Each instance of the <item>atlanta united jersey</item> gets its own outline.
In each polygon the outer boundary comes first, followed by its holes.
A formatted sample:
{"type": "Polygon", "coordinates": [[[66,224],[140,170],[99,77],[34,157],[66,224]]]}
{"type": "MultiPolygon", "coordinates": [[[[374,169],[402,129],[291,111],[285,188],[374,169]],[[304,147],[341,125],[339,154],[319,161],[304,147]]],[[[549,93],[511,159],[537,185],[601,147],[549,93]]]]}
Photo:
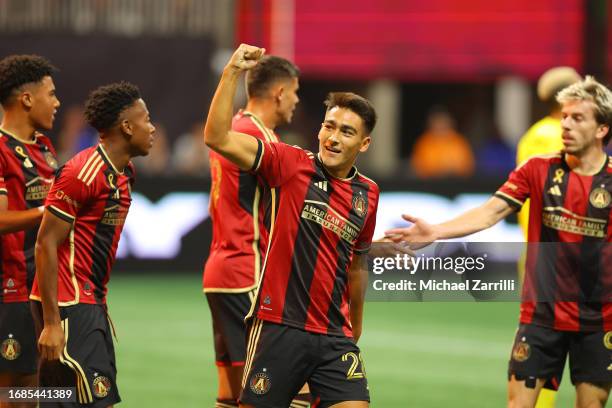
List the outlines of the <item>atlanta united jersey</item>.
{"type": "Polygon", "coordinates": [[[612,159],[607,159],[601,169],[594,175],[582,175],[572,171],[562,154],[557,154],[532,158],[512,172],[507,182],[494,194],[518,209],[527,198],[531,199],[528,236],[528,246],[520,321],[565,331],[612,331],[612,252],[609,245],[612,240],[611,214],[612,180],[612,159]]]}
{"type": "MultiPolygon", "coordinates": [[[[21,140],[4,130],[0,129],[0,193],[7,197],[9,211],[23,211],[43,205],[53,180],[54,174],[57,168],[57,162],[54,149],[49,139],[37,133],[32,141],[21,140]]],[[[0,236],[0,249],[2,257],[2,262],[0,266],[0,283],[2,287],[0,294],[0,303],[19,302],[27,302],[35,273],[34,250],[38,227],[28,230],[4,234],[0,236]]]]}
{"type": "MultiPolygon", "coordinates": [[[[83,151],[67,162],[58,172],[45,204],[47,211],[71,224],[69,236],[58,248],[58,304],[64,306],[81,303],[94,304],[106,304],[107,284],[115,257],[120,236],[131,202],[131,187],[133,183],[134,170],[131,162],[122,173],[115,168],[101,144],[83,151]]],[[[35,279],[30,299],[41,300],[38,285],[35,279]]]]}
{"type": "MultiPolygon", "coordinates": [[[[203,282],[204,292],[246,292],[255,288],[259,279],[263,255],[266,247],[270,218],[269,203],[274,193],[260,184],[255,174],[241,170],[234,164],[219,154],[211,150],[210,155],[211,176],[212,180],[210,195],[209,212],[213,222],[213,236],[209,255],[204,269],[203,282]]],[[[278,138],[271,129],[266,128],[258,117],[246,111],[239,111],[233,119],[232,130],[251,135],[267,142],[278,142],[278,138]]]]}
{"type": "Polygon", "coordinates": [[[250,315],[254,312],[259,319],[322,334],[353,337],[349,314],[348,269],[355,253],[362,254],[369,250],[374,230],[379,193],[378,186],[353,168],[346,179],[335,178],[328,173],[319,158],[312,153],[293,146],[277,143],[266,143],[260,140],[258,156],[254,167],[257,174],[272,188],[276,188],[279,195],[276,222],[272,227],[262,280],[250,315]]]}

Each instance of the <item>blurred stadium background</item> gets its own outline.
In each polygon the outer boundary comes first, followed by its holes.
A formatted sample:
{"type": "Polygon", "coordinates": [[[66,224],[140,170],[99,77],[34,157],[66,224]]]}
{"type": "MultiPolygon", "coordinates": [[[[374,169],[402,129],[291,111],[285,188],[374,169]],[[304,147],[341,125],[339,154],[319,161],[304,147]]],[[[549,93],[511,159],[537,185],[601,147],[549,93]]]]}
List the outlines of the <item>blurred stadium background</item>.
{"type": "MultiPolygon", "coordinates": [[[[514,164],[516,143],[529,126],[548,112],[535,95],[535,81],[549,67],[565,65],[609,83],[612,76],[612,6],[608,0],[421,0],[401,1],[333,0],[0,0],[0,58],[13,53],[36,53],[49,58],[60,70],[55,79],[62,105],[52,136],[62,162],[79,150],[95,142],[95,133],[82,122],[82,103],[95,85],[126,79],[139,85],[159,131],[152,156],[137,162],[139,172],[133,206],[127,222],[110,288],[110,309],[118,331],[119,380],[125,407],[186,407],[211,406],[215,392],[210,316],[201,291],[201,271],[211,238],[207,208],[209,181],[206,149],[201,142],[202,123],[222,67],[236,43],[250,42],[294,61],[302,70],[300,99],[292,124],[278,131],[287,142],[316,150],[316,135],[323,113],[322,99],[330,90],[349,90],[369,96],[380,114],[372,149],[360,159],[360,169],[378,182],[383,190],[377,233],[398,223],[401,210],[437,221],[482,201],[500,185],[514,164]],[[418,146],[417,140],[442,126],[453,136],[444,146],[418,146]],[[433,165],[416,158],[434,156],[433,165]]],[[[488,407],[504,405],[507,360],[518,314],[517,303],[391,303],[369,302],[363,344],[374,407],[488,407]]],[[[518,228],[511,219],[478,239],[504,242],[522,240],[518,228]]],[[[566,376],[558,406],[571,406],[571,388],[566,376]]],[[[244,93],[236,101],[237,108],[244,102],[244,93]]]]}

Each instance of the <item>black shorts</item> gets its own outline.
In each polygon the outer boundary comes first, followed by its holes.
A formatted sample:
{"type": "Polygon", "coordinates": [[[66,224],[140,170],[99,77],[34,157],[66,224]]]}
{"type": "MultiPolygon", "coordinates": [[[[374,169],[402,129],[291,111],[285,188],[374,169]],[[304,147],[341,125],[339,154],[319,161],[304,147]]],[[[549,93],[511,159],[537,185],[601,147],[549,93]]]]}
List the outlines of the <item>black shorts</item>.
{"type": "Polygon", "coordinates": [[[255,295],[255,291],[240,293],[206,293],[206,297],[211,313],[213,325],[213,330],[215,353],[215,358],[217,366],[244,366],[245,362],[246,348],[245,337],[246,339],[246,325],[244,320],[250,309],[252,301],[255,295]]]}
{"type": "Polygon", "coordinates": [[[240,399],[242,403],[250,404],[258,408],[286,408],[305,383],[309,385],[313,400],[321,408],[326,408],[343,401],[369,401],[369,394],[362,356],[359,349],[352,339],[313,333],[283,325],[253,319],[249,324],[249,332],[247,352],[248,356],[240,399]]]}
{"type": "Polygon", "coordinates": [[[539,378],[558,382],[562,375],[567,355],[569,354],[570,377],[573,384],[578,382],[601,383],[612,383],[612,332],[580,332],[560,331],[540,326],[520,323],[515,339],[509,364],[509,376],[513,375],[519,380],[533,381],[539,378]]]}
{"type": "MultiPolygon", "coordinates": [[[[52,362],[41,360],[39,375],[39,384],[43,387],[75,387],[77,392],[77,403],[53,403],[41,404],[41,407],[78,407],[82,406],[100,408],[115,404],[121,401],[116,384],[116,372],[115,355],[112,334],[105,305],[79,304],[60,308],[60,315],[67,343],[60,360],[52,362]]],[[[31,305],[37,331],[42,330],[42,307],[40,302],[32,301],[31,305]]]]}
{"type": "Polygon", "coordinates": [[[37,344],[37,338],[35,334],[33,319],[30,311],[29,302],[19,302],[15,303],[0,303],[0,373],[33,374],[37,372],[38,359],[37,344]]]}

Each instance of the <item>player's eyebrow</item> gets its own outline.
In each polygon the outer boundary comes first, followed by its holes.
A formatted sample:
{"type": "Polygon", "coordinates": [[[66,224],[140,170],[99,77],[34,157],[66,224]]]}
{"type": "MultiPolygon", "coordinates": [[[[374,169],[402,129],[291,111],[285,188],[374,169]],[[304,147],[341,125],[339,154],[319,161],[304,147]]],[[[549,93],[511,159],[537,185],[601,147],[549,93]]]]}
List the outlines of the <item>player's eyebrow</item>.
{"type": "Polygon", "coordinates": [[[340,126],[341,131],[345,132],[346,133],[357,133],[357,129],[349,125],[344,124],[340,126]]]}

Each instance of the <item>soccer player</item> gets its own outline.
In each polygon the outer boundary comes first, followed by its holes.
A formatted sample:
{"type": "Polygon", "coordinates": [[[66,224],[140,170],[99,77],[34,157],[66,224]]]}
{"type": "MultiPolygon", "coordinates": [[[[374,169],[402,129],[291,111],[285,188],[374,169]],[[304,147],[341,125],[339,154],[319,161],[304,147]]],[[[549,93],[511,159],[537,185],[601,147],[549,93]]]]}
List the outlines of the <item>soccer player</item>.
{"type": "Polygon", "coordinates": [[[386,232],[395,240],[422,243],[468,235],[490,227],[523,205],[527,198],[531,199],[528,242],[540,244],[529,246],[519,325],[509,364],[508,402],[510,407],[533,407],[545,382],[561,375],[566,358],[569,353],[571,379],[576,389],[576,408],[603,408],[608,398],[612,381],[610,366],[612,355],[612,309],[610,301],[610,243],[612,239],[612,159],[607,156],[604,149],[612,136],[610,128],[612,120],[612,91],[588,76],[584,80],[563,89],[557,96],[562,112],[561,126],[564,149],[561,153],[531,158],[511,173],[507,182],[485,204],[444,223],[431,225],[420,219],[409,215],[402,216],[415,225],[386,232]]]}
{"type": "MultiPolygon", "coordinates": [[[[55,151],[49,139],[36,131],[52,129],[56,111],[60,104],[56,95],[52,75],[55,69],[45,58],[33,55],[13,55],[0,60],[0,103],[4,111],[0,132],[0,241],[2,262],[0,272],[0,387],[23,387],[36,385],[37,358],[36,339],[28,299],[35,273],[34,256],[34,246],[38,225],[42,217],[42,205],[51,185],[57,164],[55,151]]],[[[35,404],[15,404],[10,406],[34,406],[35,404]]]]}
{"type": "Polygon", "coordinates": [[[240,407],[287,407],[301,386],[307,381],[316,404],[321,407],[368,407],[369,396],[362,358],[356,343],[362,331],[363,296],[366,286],[361,254],[368,251],[374,230],[379,191],[376,184],[359,173],[354,166],[358,154],[368,149],[376,119],[375,111],[366,99],[351,93],[331,93],[326,100],[327,111],[319,134],[319,155],[280,143],[271,143],[231,130],[232,103],[239,76],[242,71],[255,67],[263,54],[263,49],[243,44],[235,52],[226,66],[211,105],[205,129],[205,140],[208,145],[244,170],[250,170],[259,176],[269,187],[278,188],[278,206],[275,210],[276,221],[271,230],[259,287],[249,315],[249,337],[247,343],[247,357],[240,399],[240,407]]]}
{"type": "Polygon", "coordinates": [[[39,378],[41,386],[73,386],[77,388],[78,403],[63,406],[109,407],[120,401],[116,380],[115,356],[106,303],[107,286],[119,239],[131,201],[131,190],[134,179],[134,168],[130,161],[132,157],[147,155],[152,145],[154,131],[145,102],[141,98],[138,88],[130,83],[122,82],[100,87],[91,93],[86,103],[85,116],[90,125],[99,131],[100,141],[98,145],[82,151],[66,163],[58,172],[45,204],[45,210],[36,243],[36,277],[31,294],[33,315],[39,331],[42,327],[38,343],[41,359],[39,378]]]}
{"type": "MultiPolygon", "coordinates": [[[[557,93],[564,88],[581,80],[580,76],[572,67],[555,67],[544,72],[538,80],[537,89],[538,98],[549,106],[548,115],[531,126],[519,142],[517,148],[517,166],[534,156],[560,151],[563,147],[561,135],[562,131],[561,124],[561,107],[555,98],[557,93]]],[[[545,384],[539,395],[536,408],[551,408],[555,406],[556,392],[560,386],[561,377],[551,379],[545,384]]],[[[528,237],[529,200],[526,200],[517,216],[526,240],[528,237]]],[[[524,254],[519,260],[519,274],[521,281],[524,276],[524,254]]]]}
{"type": "MultiPolygon", "coordinates": [[[[274,223],[273,217],[266,216],[266,209],[270,208],[271,200],[276,200],[276,191],[268,190],[258,182],[256,175],[243,170],[217,152],[210,150],[210,159],[212,183],[211,188],[210,212],[213,223],[213,238],[203,277],[203,286],[212,316],[214,341],[218,379],[217,407],[238,406],[246,352],[246,327],[244,319],[250,308],[258,283],[267,242],[269,227],[265,221],[274,223]]],[[[298,101],[299,69],[288,60],[274,56],[265,56],[247,75],[246,80],[248,101],[245,109],[238,112],[232,122],[232,130],[251,135],[266,142],[279,142],[274,130],[277,126],[290,123],[295,108],[298,101]]],[[[309,407],[307,395],[301,395],[290,406],[309,407]]]]}

